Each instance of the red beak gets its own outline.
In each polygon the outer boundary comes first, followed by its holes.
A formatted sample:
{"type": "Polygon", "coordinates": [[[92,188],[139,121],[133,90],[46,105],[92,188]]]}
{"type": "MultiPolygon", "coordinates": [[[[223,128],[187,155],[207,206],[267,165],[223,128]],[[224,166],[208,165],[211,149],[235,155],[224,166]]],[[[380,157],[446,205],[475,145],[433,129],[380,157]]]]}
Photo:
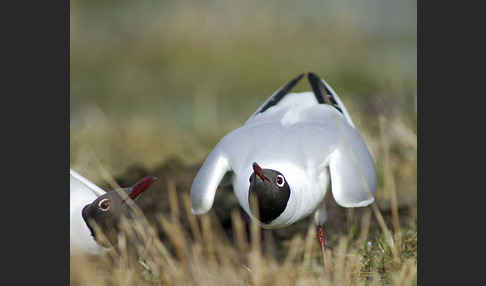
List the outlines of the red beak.
{"type": "Polygon", "coordinates": [[[149,176],[145,177],[140,180],[131,187],[131,191],[129,195],[129,196],[132,200],[134,199],[147,189],[148,189],[151,184],[155,181],[159,179],[158,178],[153,176],[149,176]]]}
{"type": "Polygon", "coordinates": [[[264,175],[262,170],[260,166],[259,166],[255,161],[252,165],[254,172],[262,181],[266,180],[270,182],[270,180],[264,175]]]}

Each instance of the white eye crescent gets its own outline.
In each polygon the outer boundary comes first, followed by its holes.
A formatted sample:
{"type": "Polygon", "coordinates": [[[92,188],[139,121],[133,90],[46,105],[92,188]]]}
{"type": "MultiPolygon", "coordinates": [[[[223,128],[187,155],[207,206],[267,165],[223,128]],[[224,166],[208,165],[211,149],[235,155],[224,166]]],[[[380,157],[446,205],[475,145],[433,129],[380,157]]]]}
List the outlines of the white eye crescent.
{"type": "Polygon", "coordinates": [[[276,185],[279,187],[283,187],[285,183],[285,180],[283,176],[282,175],[278,175],[275,180],[276,185]]]}
{"type": "Polygon", "coordinates": [[[98,204],[99,209],[102,211],[107,211],[111,208],[110,207],[111,200],[106,198],[104,199],[102,199],[98,204]]]}

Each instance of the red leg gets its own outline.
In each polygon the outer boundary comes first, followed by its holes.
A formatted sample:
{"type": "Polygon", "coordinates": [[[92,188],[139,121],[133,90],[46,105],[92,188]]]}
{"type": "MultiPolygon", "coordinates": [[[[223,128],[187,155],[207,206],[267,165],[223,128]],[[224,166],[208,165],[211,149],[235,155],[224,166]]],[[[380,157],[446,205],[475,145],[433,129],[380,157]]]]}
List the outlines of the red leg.
{"type": "Polygon", "coordinates": [[[323,228],[321,225],[317,225],[319,226],[316,226],[317,232],[317,237],[319,241],[321,247],[322,253],[323,265],[325,273],[326,272],[328,272],[328,270],[325,258],[325,251],[326,247],[325,244],[325,240],[326,238],[324,233],[323,228]]]}

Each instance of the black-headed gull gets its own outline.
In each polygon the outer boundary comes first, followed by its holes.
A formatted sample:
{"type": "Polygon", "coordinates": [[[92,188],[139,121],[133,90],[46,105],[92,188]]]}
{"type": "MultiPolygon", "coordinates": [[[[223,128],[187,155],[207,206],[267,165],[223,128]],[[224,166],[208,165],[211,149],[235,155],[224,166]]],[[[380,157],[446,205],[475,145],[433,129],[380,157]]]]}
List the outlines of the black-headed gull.
{"type": "MultiPolygon", "coordinates": [[[[93,221],[106,234],[108,239],[113,240],[110,234],[116,233],[120,217],[129,209],[117,190],[106,192],[70,168],[70,243],[71,251],[76,252],[83,252],[92,254],[96,254],[100,253],[101,248],[97,243],[94,228],[89,225],[93,221]]],[[[131,187],[120,189],[127,194],[127,199],[135,199],[151,185],[157,178],[149,176],[140,180],[131,187]]]]}
{"type": "Polygon", "coordinates": [[[327,218],[324,198],[330,181],[334,198],[338,204],[344,207],[362,207],[373,203],[376,186],[376,168],[372,157],[364,141],[356,129],[345,107],[337,95],[328,84],[313,73],[308,73],[308,80],[314,92],[288,93],[305,74],[300,75],[279,89],[239,128],[226,135],[210,153],[194,179],[191,189],[192,212],[196,214],[203,214],[211,209],[217,188],[221,184],[232,184],[234,192],[240,204],[249,216],[259,221],[263,228],[278,228],[287,226],[313,213],[318,237],[322,251],[325,266],[325,240],[323,225],[327,218]]]}

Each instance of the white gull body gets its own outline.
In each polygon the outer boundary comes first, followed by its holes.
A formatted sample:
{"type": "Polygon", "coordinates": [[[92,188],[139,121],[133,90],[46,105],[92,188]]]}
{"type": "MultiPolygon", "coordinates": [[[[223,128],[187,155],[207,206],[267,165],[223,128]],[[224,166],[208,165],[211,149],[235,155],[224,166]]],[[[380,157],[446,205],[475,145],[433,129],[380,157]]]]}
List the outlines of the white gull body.
{"type": "Polygon", "coordinates": [[[253,217],[249,207],[248,197],[250,184],[249,178],[253,171],[251,163],[256,162],[264,168],[277,170],[283,174],[290,188],[290,196],[285,209],[277,218],[267,224],[261,224],[266,228],[277,228],[289,225],[313,213],[317,224],[323,224],[327,217],[323,201],[330,181],[333,195],[337,203],[344,207],[360,207],[370,205],[374,200],[376,181],[376,169],[372,158],[362,138],[357,131],[344,105],[326,82],[322,80],[327,89],[332,93],[342,113],[331,105],[319,103],[313,92],[295,93],[288,93],[274,105],[261,112],[262,108],[275,97],[278,91],[260,107],[258,111],[250,117],[244,125],[228,134],[220,141],[209,155],[195,178],[191,190],[192,209],[195,214],[206,213],[212,206],[216,190],[225,175],[233,186],[233,190],[240,204],[247,214],[253,217]]]}
{"type": "Polygon", "coordinates": [[[91,254],[99,254],[101,247],[96,242],[92,236],[90,231],[82,217],[82,210],[86,205],[91,203],[98,197],[106,193],[105,191],[70,168],[70,248],[71,252],[79,252],[91,254]]]}

